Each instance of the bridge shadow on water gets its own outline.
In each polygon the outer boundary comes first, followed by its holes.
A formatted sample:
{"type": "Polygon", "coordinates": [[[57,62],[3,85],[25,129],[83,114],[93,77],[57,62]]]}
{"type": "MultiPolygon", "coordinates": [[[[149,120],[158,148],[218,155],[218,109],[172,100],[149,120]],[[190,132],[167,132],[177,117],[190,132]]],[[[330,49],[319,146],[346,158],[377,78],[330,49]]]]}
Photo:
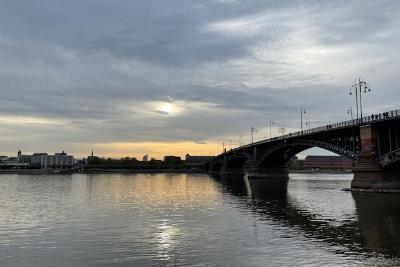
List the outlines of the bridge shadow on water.
{"type": "MultiPolygon", "coordinates": [[[[244,200],[250,211],[276,224],[288,227],[298,232],[303,236],[318,242],[323,242],[329,245],[339,253],[347,253],[362,254],[368,257],[372,256],[393,257],[400,258],[400,194],[394,193],[374,193],[348,192],[353,200],[355,205],[354,215],[351,219],[341,220],[324,219],[301,206],[293,198],[288,189],[288,176],[274,179],[255,179],[239,175],[217,176],[212,177],[229,193],[244,200]]],[[[331,199],[332,203],[341,200],[331,199]]]]}

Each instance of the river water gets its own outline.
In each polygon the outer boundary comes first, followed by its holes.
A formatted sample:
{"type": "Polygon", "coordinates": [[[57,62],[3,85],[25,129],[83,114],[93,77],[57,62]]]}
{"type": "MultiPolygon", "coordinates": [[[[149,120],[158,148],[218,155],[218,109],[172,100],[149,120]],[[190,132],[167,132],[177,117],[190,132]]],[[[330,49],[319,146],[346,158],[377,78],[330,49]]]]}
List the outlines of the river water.
{"type": "Polygon", "coordinates": [[[76,174],[72,175],[0,175],[0,266],[231,266],[400,266],[400,194],[352,193],[341,189],[350,187],[352,174],[291,174],[289,181],[274,182],[237,177],[213,177],[201,174],[99,174],[94,175],[76,174]]]}

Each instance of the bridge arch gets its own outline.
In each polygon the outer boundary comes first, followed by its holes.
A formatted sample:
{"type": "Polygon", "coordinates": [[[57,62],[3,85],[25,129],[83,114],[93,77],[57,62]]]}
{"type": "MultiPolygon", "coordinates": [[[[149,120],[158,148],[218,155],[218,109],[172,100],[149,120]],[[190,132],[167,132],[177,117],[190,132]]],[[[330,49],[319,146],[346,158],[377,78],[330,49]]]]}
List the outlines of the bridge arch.
{"type": "Polygon", "coordinates": [[[317,147],[351,159],[355,160],[357,156],[355,152],[339,146],[319,141],[311,140],[300,140],[288,141],[286,140],[271,147],[262,154],[261,156],[257,158],[257,166],[266,167],[283,167],[291,159],[296,155],[301,152],[311,148],[317,147]]]}

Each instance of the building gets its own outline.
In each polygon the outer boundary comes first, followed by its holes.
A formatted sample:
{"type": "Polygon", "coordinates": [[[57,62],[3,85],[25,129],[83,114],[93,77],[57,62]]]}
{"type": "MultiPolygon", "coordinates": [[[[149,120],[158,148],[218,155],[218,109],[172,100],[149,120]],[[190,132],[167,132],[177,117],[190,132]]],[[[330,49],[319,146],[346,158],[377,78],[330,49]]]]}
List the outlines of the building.
{"type": "Polygon", "coordinates": [[[39,167],[43,169],[54,168],[70,168],[74,166],[74,157],[71,155],[69,155],[63,151],[64,152],[58,153],[53,154],[55,155],[49,155],[46,153],[34,153],[31,157],[31,165],[39,167]]]}
{"type": "Polygon", "coordinates": [[[56,153],[53,155],[49,155],[47,156],[45,164],[44,163],[45,168],[68,168],[73,167],[74,163],[74,159],[73,156],[69,155],[63,151],[60,153],[56,153]]]}
{"type": "Polygon", "coordinates": [[[147,154],[143,156],[143,162],[148,162],[149,160],[149,155],[147,154]]]}
{"type": "Polygon", "coordinates": [[[7,156],[0,156],[0,164],[6,162],[7,161],[9,157],[7,156]]]}
{"type": "Polygon", "coordinates": [[[164,162],[168,164],[180,164],[182,163],[182,159],[178,156],[164,156],[164,162]]]}
{"type": "Polygon", "coordinates": [[[18,162],[20,163],[24,163],[28,165],[32,164],[31,163],[31,155],[23,155],[20,149],[17,153],[18,162]]]}
{"type": "Polygon", "coordinates": [[[206,163],[210,161],[216,157],[212,156],[192,156],[188,154],[185,157],[185,165],[189,166],[198,167],[202,166],[206,163]]]}
{"type": "Polygon", "coordinates": [[[100,158],[96,156],[94,156],[94,152],[92,149],[91,155],[87,157],[86,163],[93,160],[97,160],[100,158]]]}
{"type": "Polygon", "coordinates": [[[30,165],[27,163],[23,163],[19,162],[19,158],[17,157],[13,157],[1,156],[0,162],[0,166],[2,166],[2,168],[25,168],[30,165]]]}
{"type": "Polygon", "coordinates": [[[47,153],[34,153],[31,157],[31,165],[35,167],[40,167],[44,166],[44,162],[45,162],[48,155],[47,153]]]}
{"type": "Polygon", "coordinates": [[[344,157],[338,156],[307,156],[303,162],[302,163],[302,167],[305,169],[320,169],[341,170],[348,170],[352,169],[352,160],[344,157]]]}
{"type": "Polygon", "coordinates": [[[13,157],[1,156],[0,161],[0,165],[5,168],[9,167],[14,168],[40,168],[44,169],[51,168],[60,168],[64,169],[74,167],[75,163],[74,157],[72,155],[68,155],[64,151],[60,153],[56,153],[53,155],[49,155],[46,153],[35,153],[31,155],[23,155],[21,151],[18,150],[17,157],[13,157]]]}

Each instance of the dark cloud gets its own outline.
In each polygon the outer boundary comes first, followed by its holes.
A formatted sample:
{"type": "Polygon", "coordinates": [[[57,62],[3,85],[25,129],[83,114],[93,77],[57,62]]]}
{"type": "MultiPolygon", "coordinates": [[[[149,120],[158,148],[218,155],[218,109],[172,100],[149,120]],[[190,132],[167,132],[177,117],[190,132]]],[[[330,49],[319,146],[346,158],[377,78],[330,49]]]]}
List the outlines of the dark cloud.
{"type": "Polygon", "coordinates": [[[308,112],[306,118],[315,126],[347,118],[346,111],[354,102],[347,94],[353,78],[360,75],[367,79],[373,87],[373,96],[365,96],[365,110],[370,113],[395,108],[400,99],[396,82],[399,69],[399,46],[400,20],[397,15],[400,5],[399,1],[312,1],[210,0],[194,1],[176,0],[166,1],[158,0],[140,1],[118,0],[70,0],[12,1],[0,0],[0,122],[0,134],[21,137],[0,141],[0,145],[15,146],[34,142],[44,144],[50,149],[59,143],[193,140],[199,143],[246,134],[252,124],[263,130],[271,118],[280,126],[292,129],[298,128],[299,105],[306,105],[308,112]],[[158,105],[163,102],[173,104],[181,110],[175,114],[163,110],[158,105]],[[30,122],[24,125],[23,118],[29,118],[30,122]]]}

